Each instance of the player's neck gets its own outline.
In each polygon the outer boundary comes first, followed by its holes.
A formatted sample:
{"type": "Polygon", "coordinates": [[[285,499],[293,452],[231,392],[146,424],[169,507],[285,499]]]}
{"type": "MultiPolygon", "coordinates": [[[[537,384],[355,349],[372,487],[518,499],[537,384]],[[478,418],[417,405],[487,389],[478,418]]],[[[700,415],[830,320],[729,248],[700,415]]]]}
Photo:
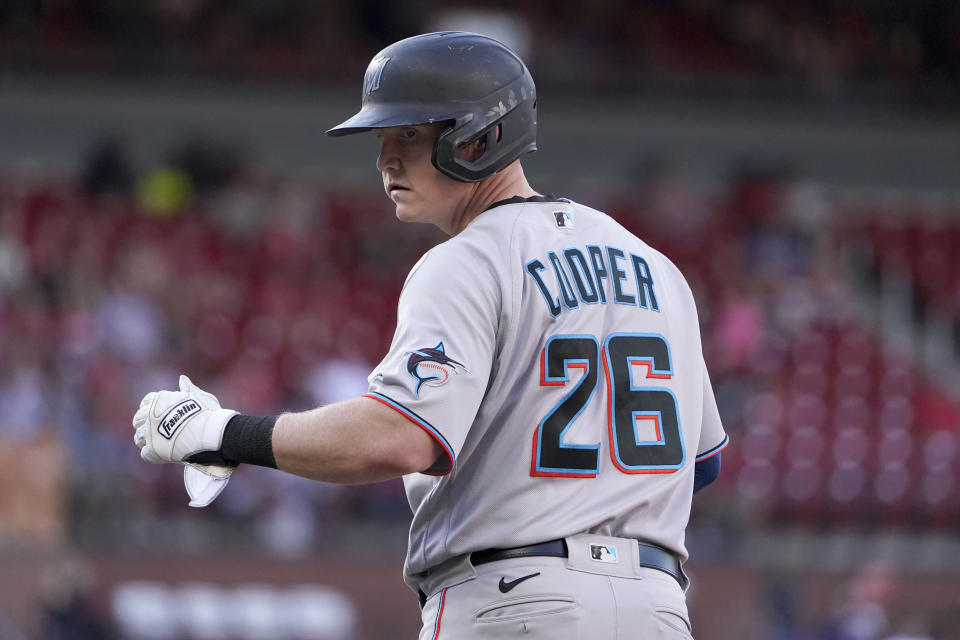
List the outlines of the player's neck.
{"type": "Polygon", "coordinates": [[[520,161],[515,161],[503,170],[476,184],[476,188],[472,192],[462,208],[462,214],[454,223],[451,235],[455,235],[464,229],[475,218],[488,208],[492,203],[518,196],[525,198],[538,194],[527,182],[520,161]]]}

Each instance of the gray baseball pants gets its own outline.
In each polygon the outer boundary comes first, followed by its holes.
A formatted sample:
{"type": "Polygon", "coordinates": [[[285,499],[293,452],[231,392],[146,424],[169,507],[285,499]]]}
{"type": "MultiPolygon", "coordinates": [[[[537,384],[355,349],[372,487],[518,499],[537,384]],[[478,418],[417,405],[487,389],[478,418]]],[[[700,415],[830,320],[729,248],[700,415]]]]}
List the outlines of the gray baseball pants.
{"type": "Polygon", "coordinates": [[[568,539],[570,553],[568,558],[529,557],[495,561],[475,567],[475,577],[440,589],[428,598],[422,610],[423,626],[418,640],[521,638],[533,640],[692,640],[691,631],[684,591],[673,577],[659,570],[641,567],[630,561],[631,552],[622,546],[616,562],[607,557],[591,557],[587,543],[593,536],[574,536],[568,539]]]}

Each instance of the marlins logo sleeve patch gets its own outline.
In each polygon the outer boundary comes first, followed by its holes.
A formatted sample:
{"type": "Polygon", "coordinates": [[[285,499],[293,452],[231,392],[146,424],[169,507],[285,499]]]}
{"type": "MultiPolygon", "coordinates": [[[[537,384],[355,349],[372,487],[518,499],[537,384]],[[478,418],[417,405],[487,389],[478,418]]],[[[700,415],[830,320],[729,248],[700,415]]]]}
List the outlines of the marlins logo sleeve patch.
{"type": "Polygon", "coordinates": [[[421,348],[406,352],[409,356],[407,363],[407,370],[416,382],[415,395],[419,398],[421,387],[425,385],[429,387],[438,387],[446,383],[452,375],[456,375],[460,371],[467,371],[463,363],[457,361],[447,355],[442,340],[436,346],[421,348]]]}

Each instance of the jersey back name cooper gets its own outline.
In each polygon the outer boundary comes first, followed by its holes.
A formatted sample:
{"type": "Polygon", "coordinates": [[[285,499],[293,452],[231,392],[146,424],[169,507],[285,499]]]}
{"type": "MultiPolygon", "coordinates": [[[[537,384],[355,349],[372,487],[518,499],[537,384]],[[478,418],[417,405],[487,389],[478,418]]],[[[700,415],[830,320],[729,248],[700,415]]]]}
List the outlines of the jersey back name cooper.
{"type": "Polygon", "coordinates": [[[515,547],[585,532],[646,540],[686,556],[684,533],[690,514],[695,462],[721,450],[727,443],[702,355],[698,317],[690,287],[672,262],[603,213],[567,200],[537,197],[500,202],[474,219],[461,233],[429,251],[413,268],[400,295],[396,333],[389,353],[370,376],[368,396],[394,408],[432,434],[446,452],[429,470],[403,478],[413,515],[405,571],[407,582],[445,561],[480,549],[515,547]]]}

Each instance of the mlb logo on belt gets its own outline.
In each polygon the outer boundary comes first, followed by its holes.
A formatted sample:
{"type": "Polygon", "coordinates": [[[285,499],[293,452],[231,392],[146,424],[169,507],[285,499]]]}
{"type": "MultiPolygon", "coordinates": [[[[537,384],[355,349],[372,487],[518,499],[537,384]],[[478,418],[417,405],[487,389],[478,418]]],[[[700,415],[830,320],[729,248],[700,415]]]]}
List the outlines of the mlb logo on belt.
{"type": "Polygon", "coordinates": [[[608,545],[590,544],[590,556],[594,561],[609,563],[619,563],[616,546],[608,545]]]}

